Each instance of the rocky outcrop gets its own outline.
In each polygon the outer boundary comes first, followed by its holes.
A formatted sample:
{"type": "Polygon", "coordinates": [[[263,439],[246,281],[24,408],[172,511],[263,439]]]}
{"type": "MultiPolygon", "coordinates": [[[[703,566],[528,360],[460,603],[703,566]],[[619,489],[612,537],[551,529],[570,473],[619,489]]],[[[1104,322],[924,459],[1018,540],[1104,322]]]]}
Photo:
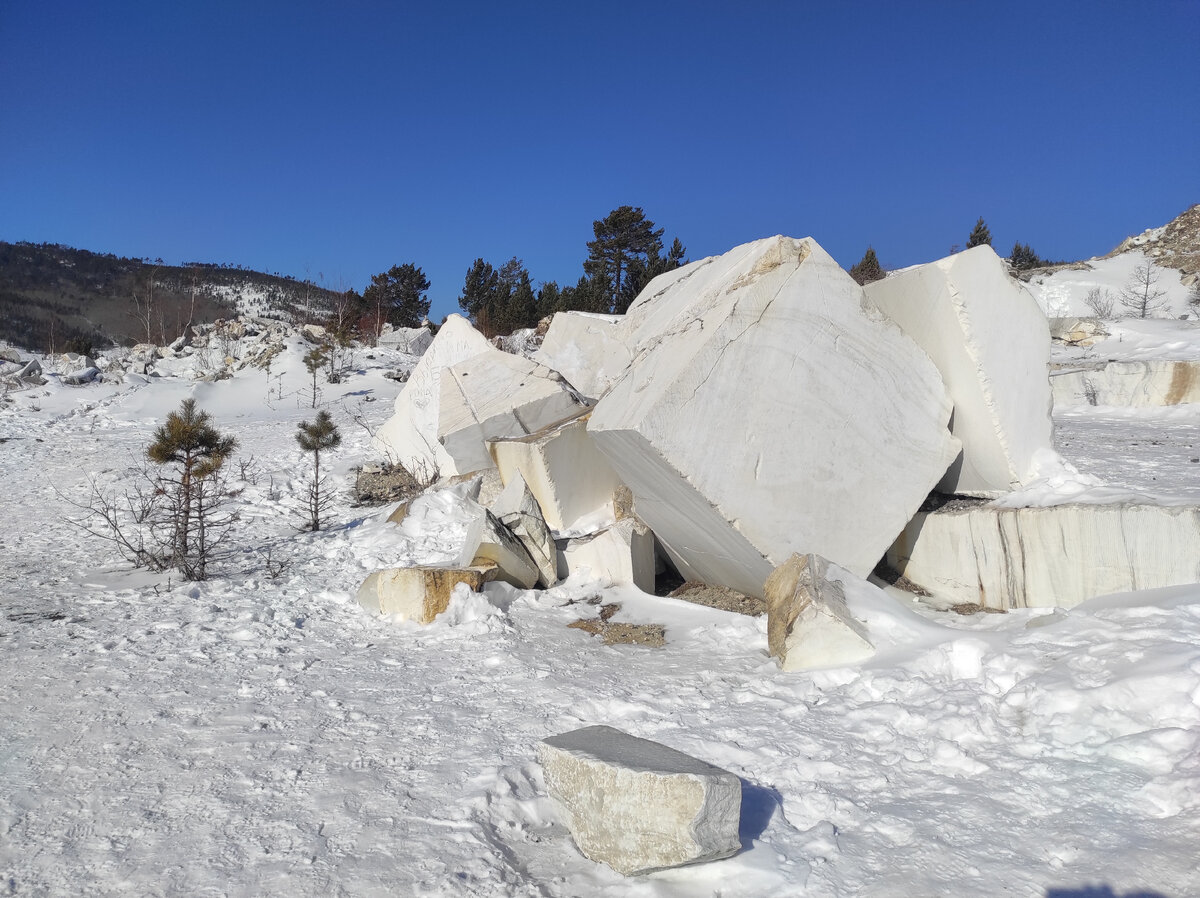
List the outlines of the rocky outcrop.
{"type": "Polygon", "coordinates": [[[605,726],[591,726],[548,738],[537,746],[549,794],[563,806],[572,838],[586,858],[606,864],[626,876],[731,856],[739,850],[741,782],[735,775],[669,747],[605,726]]]}
{"type": "Polygon", "coordinates": [[[636,499],[637,515],[651,528],[685,579],[727,586],[759,598],[769,572],[795,551],[817,552],[861,576],[869,572],[958,454],[959,444],[946,430],[951,406],[939,374],[927,355],[865,297],[860,287],[813,241],[776,237],[741,246],[723,256],[695,262],[652,281],[630,309],[621,329],[634,361],[598,403],[587,426],[589,434],[636,499]]]}

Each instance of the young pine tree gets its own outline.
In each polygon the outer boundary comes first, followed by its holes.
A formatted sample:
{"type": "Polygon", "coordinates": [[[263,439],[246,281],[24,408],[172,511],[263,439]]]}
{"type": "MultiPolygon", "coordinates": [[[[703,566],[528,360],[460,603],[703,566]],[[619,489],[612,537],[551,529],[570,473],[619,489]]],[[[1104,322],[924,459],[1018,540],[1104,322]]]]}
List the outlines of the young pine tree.
{"type": "Polygon", "coordinates": [[[157,480],[157,490],[166,502],[167,512],[164,526],[170,530],[169,566],[177,568],[188,580],[204,580],[214,544],[213,533],[214,515],[222,494],[216,475],[226,460],[237,448],[237,439],[222,434],[213,426],[210,414],[197,410],[194,398],[184,399],[179,410],[169,414],[167,420],[154,432],[154,442],[147,448],[147,458],[167,470],[157,480]]]}
{"type": "Polygon", "coordinates": [[[967,250],[985,244],[991,245],[992,240],[990,231],[981,216],[971,232],[966,245],[967,250]]]}
{"type": "Polygon", "coordinates": [[[305,529],[314,531],[321,530],[322,518],[332,501],[328,486],[321,473],[320,464],[321,452],[337,448],[341,442],[341,435],[328,412],[323,410],[318,412],[314,422],[301,421],[296,434],[296,440],[303,451],[312,453],[314,461],[313,477],[306,490],[304,510],[306,518],[305,529]]]}

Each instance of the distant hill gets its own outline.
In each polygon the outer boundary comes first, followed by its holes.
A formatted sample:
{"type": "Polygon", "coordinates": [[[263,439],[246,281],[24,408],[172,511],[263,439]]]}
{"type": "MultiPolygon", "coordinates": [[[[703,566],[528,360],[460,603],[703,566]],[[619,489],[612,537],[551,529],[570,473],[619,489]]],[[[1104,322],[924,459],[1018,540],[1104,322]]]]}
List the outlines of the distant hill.
{"type": "Polygon", "coordinates": [[[205,323],[243,313],[292,321],[329,310],[334,292],[306,282],[236,267],[202,263],[174,266],[71,248],[62,245],[0,242],[0,338],[24,349],[38,351],[62,350],[71,339],[101,347],[117,343],[155,342],[162,345],[173,341],[189,323],[205,323]]]}

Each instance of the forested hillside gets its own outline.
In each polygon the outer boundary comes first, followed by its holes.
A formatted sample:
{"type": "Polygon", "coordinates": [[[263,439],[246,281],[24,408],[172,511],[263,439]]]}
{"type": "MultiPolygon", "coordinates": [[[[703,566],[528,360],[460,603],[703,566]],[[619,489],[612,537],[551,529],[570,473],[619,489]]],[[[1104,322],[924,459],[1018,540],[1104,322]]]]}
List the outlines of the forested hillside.
{"type": "Polygon", "coordinates": [[[86,251],[55,244],[0,243],[0,338],[30,350],[53,351],[90,344],[98,348],[116,343],[152,342],[165,345],[175,339],[189,323],[202,323],[233,315],[239,310],[270,317],[286,317],[328,310],[334,292],[291,278],[236,267],[192,262],[181,266],[86,251]]]}

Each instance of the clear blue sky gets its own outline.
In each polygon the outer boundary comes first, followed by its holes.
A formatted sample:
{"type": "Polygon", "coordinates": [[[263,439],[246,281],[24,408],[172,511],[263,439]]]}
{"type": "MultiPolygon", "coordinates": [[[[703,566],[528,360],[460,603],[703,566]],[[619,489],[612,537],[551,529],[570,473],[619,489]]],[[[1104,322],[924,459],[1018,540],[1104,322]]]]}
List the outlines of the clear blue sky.
{"type": "Polygon", "coordinates": [[[128,256],[232,263],[363,289],[372,274],[411,261],[429,275],[435,318],[455,310],[465,271],[477,256],[498,265],[514,255],[524,259],[535,281],[576,281],[594,220],[623,204],[640,206],[696,259],[772,233],[814,237],[846,267],[871,243],[889,268],[943,257],[984,216],[1002,255],[1019,239],[1046,257],[1075,259],[1105,252],[1127,234],[1165,223],[1200,197],[1200,0],[1093,2],[664,2],[415,4],[342,0],[275,2],[10,2],[0,3],[0,240],[52,242],[128,256]]]}

